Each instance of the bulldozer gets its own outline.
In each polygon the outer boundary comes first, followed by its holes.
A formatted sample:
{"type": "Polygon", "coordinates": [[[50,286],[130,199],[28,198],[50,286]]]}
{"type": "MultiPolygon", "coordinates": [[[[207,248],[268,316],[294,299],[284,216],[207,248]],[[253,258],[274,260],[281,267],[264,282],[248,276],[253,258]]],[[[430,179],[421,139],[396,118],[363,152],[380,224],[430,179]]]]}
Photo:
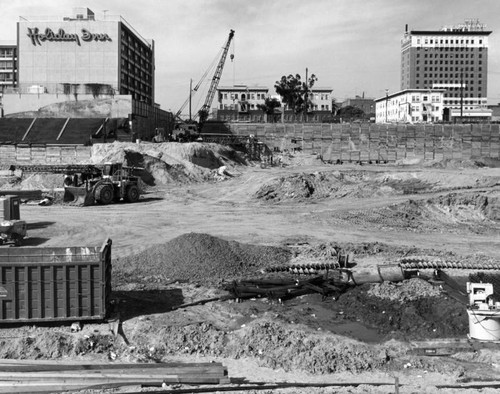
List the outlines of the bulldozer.
{"type": "Polygon", "coordinates": [[[0,245],[10,242],[13,242],[15,246],[20,246],[27,233],[27,226],[26,222],[20,219],[20,197],[8,195],[0,198],[0,245]]]}
{"type": "Polygon", "coordinates": [[[77,205],[81,205],[85,206],[97,204],[105,205],[118,202],[121,200],[131,203],[139,201],[140,195],[140,191],[138,183],[138,177],[133,175],[134,167],[127,167],[120,163],[107,163],[100,167],[92,166],[87,166],[80,172],[69,173],[65,176],[64,183],[64,202],[69,202],[77,205]]]}

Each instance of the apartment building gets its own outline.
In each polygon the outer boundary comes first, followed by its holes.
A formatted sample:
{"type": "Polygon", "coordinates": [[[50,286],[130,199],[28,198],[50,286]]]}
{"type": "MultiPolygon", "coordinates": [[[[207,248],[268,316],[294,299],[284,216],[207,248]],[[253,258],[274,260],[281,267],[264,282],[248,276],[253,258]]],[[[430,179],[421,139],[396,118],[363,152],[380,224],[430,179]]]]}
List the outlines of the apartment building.
{"type": "Polygon", "coordinates": [[[443,121],[444,89],[407,89],[405,90],[384,96],[375,100],[375,119],[376,123],[424,123],[439,122],[443,121]]]}

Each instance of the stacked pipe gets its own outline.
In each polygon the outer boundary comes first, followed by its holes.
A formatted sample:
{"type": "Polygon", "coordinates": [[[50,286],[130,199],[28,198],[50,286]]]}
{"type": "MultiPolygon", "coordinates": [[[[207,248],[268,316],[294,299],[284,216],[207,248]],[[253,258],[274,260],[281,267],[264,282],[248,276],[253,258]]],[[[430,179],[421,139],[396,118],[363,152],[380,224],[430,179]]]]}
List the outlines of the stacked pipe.
{"type": "Polygon", "coordinates": [[[407,257],[401,259],[399,264],[404,270],[411,269],[468,269],[491,270],[500,270],[500,263],[492,262],[476,262],[452,260],[433,259],[415,256],[416,257],[407,257]]]}
{"type": "Polygon", "coordinates": [[[266,268],[264,272],[287,272],[295,274],[316,274],[320,271],[327,270],[332,270],[340,268],[339,263],[335,261],[336,262],[316,262],[300,264],[296,264],[276,266],[266,268]]]}

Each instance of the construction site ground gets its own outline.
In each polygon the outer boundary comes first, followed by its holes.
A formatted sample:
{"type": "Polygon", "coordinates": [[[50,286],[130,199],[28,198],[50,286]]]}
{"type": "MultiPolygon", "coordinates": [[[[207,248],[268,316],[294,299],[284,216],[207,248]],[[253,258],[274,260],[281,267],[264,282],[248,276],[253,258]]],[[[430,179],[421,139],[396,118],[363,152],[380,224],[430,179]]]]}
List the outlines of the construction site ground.
{"type": "MultiPolygon", "coordinates": [[[[395,381],[398,377],[400,393],[477,393],[475,388],[435,388],[440,385],[500,380],[500,352],[494,347],[442,357],[412,354],[415,341],[437,341],[447,338],[467,338],[469,327],[465,304],[448,294],[438,283],[415,278],[396,283],[385,282],[355,286],[337,297],[309,294],[283,301],[269,297],[209,302],[180,308],[184,304],[227,295],[223,287],[237,279],[289,277],[293,274],[262,273],[267,266],[334,260],[334,249],[349,253],[352,270],[376,270],[377,265],[394,264],[407,255],[472,262],[479,265],[500,260],[500,162],[448,160],[437,161],[407,160],[389,164],[324,163],[319,156],[294,152],[276,153],[273,165],[263,166],[230,149],[214,144],[113,144],[94,149],[95,162],[117,159],[146,168],[141,199],[135,204],[120,203],[104,206],[79,207],[61,203],[41,207],[35,201],[21,206],[21,217],[28,222],[28,236],[22,246],[96,246],[109,237],[113,242],[113,298],[122,323],[120,334],[114,338],[110,323],[83,323],[81,331],[71,333],[70,326],[49,324],[6,326],[0,332],[0,358],[41,359],[102,362],[217,361],[226,365],[237,393],[237,384],[289,382],[318,384],[335,383],[356,383],[346,387],[298,387],[250,391],[293,393],[395,393],[395,381]],[[225,176],[219,176],[216,169],[225,166],[225,176]]],[[[0,190],[41,188],[47,191],[61,186],[61,175],[25,174],[16,178],[0,179],[0,190]]],[[[448,272],[464,284],[470,271],[457,270],[448,272]]],[[[432,270],[423,271],[421,277],[432,278],[432,270]]],[[[495,388],[482,388],[483,394],[496,392],[495,388]]],[[[299,280],[307,279],[307,275],[294,275],[299,280]]]]}

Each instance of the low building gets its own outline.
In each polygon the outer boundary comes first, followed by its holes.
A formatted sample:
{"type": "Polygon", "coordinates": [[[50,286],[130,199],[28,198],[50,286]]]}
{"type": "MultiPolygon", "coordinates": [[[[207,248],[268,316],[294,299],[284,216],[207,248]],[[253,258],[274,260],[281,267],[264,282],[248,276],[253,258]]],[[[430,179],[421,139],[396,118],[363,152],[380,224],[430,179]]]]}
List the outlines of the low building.
{"type": "MultiPolygon", "coordinates": [[[[288,122],[301,121],[303,115],[294,114],[293,111],[283,104],[279,95],[269,93],[269,88],[261,86],[233,85],[235,86],[218,87],[218,97],[217,108],[213,110],[212,118],[221,121],[231,121],[260,122],[271,121],[259,107],[259,103],[264,105],[266,98],[275,98],[280,101],[281,107],[275,110],[276,114],[272,119],[273,122],[280,118],[282,122],[288,122]]],[[[327,118],[331,118],[332,104],[332,88],[326,87],[315,87],[308,93],[310,105],[308,109],[307,121],[320,122],[327,118]]]]}
{"type": "Polygon", "coordinates": [[[363,93],[363,96],[356,95],[355,98],[348,98],[341,103],[340,106],[342,108],[350,106],[355,107],[360,109],[367,115],[375,113],[375,100],[372,98],[365,98],[363,93]]]}
{"type": "Polygon", "coordinates": [[[313,87],[310,94],[309,98],[311,101],[311,106],[310,110],[316,112],[320,111],[323,112],[331,112],[332,106],[332,88],[328,87],[313,87]]]}
{"type": "Polygon", "coordinates": [[[376,123],[426,123],[439,122],[443,121],[443,101],[444,89],[407,89],[391,94],[387,94],[383,97],[375,99],[375,118],[376,123]]]}
{"type": "Polygon", "coordinates": [[[265,87],[241,85],[236,85],[228,87],[218,87],[218,99],[217,108],[220,110],[229,110],[247,113],[252,110],[258,110],[258,105],[263,104],[268,96],[269,89],[265,87]]]}

